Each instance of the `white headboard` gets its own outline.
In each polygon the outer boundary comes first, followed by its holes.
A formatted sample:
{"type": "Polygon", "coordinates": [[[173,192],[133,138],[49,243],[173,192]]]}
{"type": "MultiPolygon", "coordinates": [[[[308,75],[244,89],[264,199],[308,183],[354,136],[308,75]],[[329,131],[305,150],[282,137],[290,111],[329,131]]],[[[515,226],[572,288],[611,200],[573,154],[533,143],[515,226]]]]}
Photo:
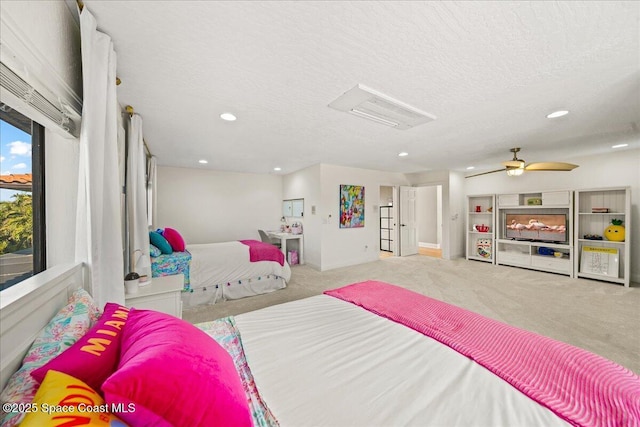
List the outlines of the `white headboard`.
{"type": "Polygon", "coordinates": [[[11,375],[20,367],[22,359],[38,334],[55,314],[58,310],[66,305],[69,297],[74,290],[84,287],[84,265],[81,263],[56,266],[0,292],[0,390],[4,388],[11,375]]]}

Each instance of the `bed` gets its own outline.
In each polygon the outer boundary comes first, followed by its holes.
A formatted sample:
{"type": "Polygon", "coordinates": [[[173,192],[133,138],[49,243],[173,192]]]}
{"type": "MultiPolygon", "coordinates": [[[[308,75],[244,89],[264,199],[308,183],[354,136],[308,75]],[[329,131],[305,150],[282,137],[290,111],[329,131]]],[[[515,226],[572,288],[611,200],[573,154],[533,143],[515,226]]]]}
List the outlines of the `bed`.
{"type": "Polygon", "coordinates": [[[184,308],[205,304],[213,304],[219,301],[235,299],[262,294],[284,288],[291,276],[291,270],[281,251],[274,246],[254,240],[237,241],[203,244],[191,244],[186,246],[186,251],[173,253],[152,258],[152,271],[153,277],[180,273],[185,275],[185,287],[182,296],[184,308]]]}
{"type": "MultiPolygon", "coordinates": [[[[105,407],[117,411],[100,415],[104,418],[117,416],[130,425],[139,426],[232,426],[361,426],[475,426],[545,426],[568,425],[595,426],[640,426],[640,378],[629,370],[592,353],[500,323],[468,311],[386,283],[369,281],[346,286],[309,298],[196,325],[153,311],[106,307],[100,321],[81,340],[110,324],[110,316],[120,316],[123,322],[115,372],[104,372],[108,377],[98,383],[105,407]]],[[[57,371],[48,370],[34,402],[42,406],[40,391],[57,371]]],[[[31,317],[22,310],[11,310],[11,316],[31,317]]],[[[99,369],[94,362],[89,370],[92,376],[99,369]]],[[[15,405],[16,409],[33,408],[15,405]]]]}

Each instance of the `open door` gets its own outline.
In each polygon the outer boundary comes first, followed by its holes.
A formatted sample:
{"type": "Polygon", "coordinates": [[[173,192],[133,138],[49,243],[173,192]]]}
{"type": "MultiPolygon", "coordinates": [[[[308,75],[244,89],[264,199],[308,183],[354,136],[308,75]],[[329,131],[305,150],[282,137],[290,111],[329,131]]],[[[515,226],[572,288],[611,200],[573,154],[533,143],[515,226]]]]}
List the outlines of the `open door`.
{"type": "Polygon", "coordinates": [[[400,186],[399,206],[400,244],[400,256],[414,255],[418,253],[418,240],[416,220],[416,200],[417,192],[415,187],[400,186]]]}

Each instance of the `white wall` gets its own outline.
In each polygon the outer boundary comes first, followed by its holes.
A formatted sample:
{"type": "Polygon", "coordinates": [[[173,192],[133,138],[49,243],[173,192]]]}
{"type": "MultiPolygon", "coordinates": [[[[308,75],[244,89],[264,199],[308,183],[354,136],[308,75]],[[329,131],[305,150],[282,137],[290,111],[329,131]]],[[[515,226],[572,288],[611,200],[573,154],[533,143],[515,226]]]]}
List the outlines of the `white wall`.
{"type": "Polygon", "coordinates": [[[632,210],[631,221],[632,226],[631,247],[631,281],[640,282],[640,220],[640,149],[630,150],[613,151],[609,153],[596,156],[574,158],[567,160],[580,166],[570,172],[526,172],[520,177],[509,177],[504,173],[495,173],[466,179],[464,189],[466,195],[496,193],[494,194],[563,189],[573,190],[578,189],[630,186],[632,210]]]}
{"type": "Polygon", "coordinates": [[[438,191],[438,186],[425,186],[416,188],[417,192],[416,214],[418,233],[418,242],[436,245],[439,243],[438,238],[438,191]]]}
{"type": "Polygon", "coordinates": [[[321,185],[320,178],[320,165],[316,165],[287,175],[283,176],[283,198],[286,199],[304,198],[304,216],[302,220],[297,219],[295,220],[303,223],[304,246],[304,251],[305,263],[317,269],[320,269],[321,263],[321,252],[322,226],[320,213],[320,189],[321,185]],[[312,212],[315,206],[315,214],[312,212]]]}
{"type": "Polygon", "coordinates": [[[318,213],[321,221],[322,232],[321,247],[321,263],[320,267],[321,271],[373,261],[379,259],[379,224],[380,186],[409,185],[404,174],[353,168],[322,164],[320,168],[321,172],[321,202],[318,213]],[[341,184],[348,185],[360,185],[365,187],[365,226],[361,228],[339,228],[339,189],[341,184]]]}
{"type": "Polygon", "coordinates": [[[195,169],[158,166],[158,191],[157,197],[158,209],[157,228],[169,227],[174,228],[180,232],[188,244],[219,242],[244,239],[259,239],[258,229],[278,229],[281,223],[283,194],[282,189],[283,177],[274,175],[235,173],[195,169]]]}

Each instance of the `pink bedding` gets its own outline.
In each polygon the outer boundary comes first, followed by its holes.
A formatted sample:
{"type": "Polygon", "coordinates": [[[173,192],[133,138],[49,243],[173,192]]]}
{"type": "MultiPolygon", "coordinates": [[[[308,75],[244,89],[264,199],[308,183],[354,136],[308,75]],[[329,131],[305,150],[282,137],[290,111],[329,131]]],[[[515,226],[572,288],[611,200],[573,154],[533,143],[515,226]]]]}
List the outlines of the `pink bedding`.
{"type": "Polygon", "coordinates": [[[374,281],[367,281],[324,292],[326,294],[350,302],[376,314],[402,324],[439,341],[480,364],[512,385],[526,395],[550,409],[562,418],[577,426],[640,426],[640,378],[629,370],[611,361],[582,349],[499,322],[469,311],[390,284],[374,281]]]}
{"type": "Polygon", "coordinates": [[[275,246],[264,242],[253,240],[241,240],[239,242],[249,246],[250,256],[250,262],[269,261],[273,261],[277,262],[282,266],[284,266],[284,254],[275,246]]]}

